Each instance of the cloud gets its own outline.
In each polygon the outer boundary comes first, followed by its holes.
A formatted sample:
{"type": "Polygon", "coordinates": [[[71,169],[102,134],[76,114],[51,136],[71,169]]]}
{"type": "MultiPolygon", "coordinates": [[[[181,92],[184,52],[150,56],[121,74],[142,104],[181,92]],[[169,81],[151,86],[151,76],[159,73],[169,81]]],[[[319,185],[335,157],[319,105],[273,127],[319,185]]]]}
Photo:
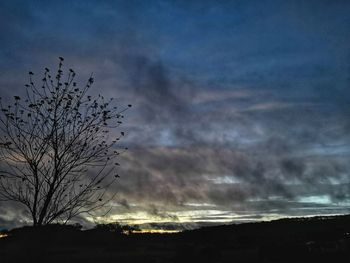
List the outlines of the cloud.
{"type": "Polygon", "coordinates": [[[322,159],[311,160],[293,159],[293,154],[288,158],[278,156],[279,150],[275,153],[269,149],[269,155],[258,154],[259,148],[243,152],[234,149],[190,148],[175,149],[155,148],[150,150],[140,149],[131,153],[121,162],[133,164],[121,172],[126,175],[117,187],[120,194],[136,203],[155,203],[179,209],[183,204],[188,202],[211,203],[223,207],[238,203],[249,208],[249,199],[256,198],[268,200],[269,196],[279,196],[287,200],[292,200],[299,195],[303,195],[311,190],[317,194],[324,192],[332,194],[336,182],[340,183],[342,179],[339,176],[339,169],[348,170],[346,163],[335,160],[326,162],[322,159]],[[231,182],[222,180],[220,184],[216,183],[218,179],[225,176],[232,179],[231,182]],[[320,169],[324,170],[325,177],[320,174],[320,169]],[[322,189],[316,190],[322,184],[322,189]],[[325,182],[323,178],[330,178],[325,182]]]}
{"type": "Polygon", "coordinates": [[[163,124],[176,121],[187,116],[189,112],[188,98],[186,97],[190,92],[182,81],[176,81],[167,68],[161,61],[152,59],[146,56],[128,56],[125,60],[124,69],[130,80],[129,84],[132,91],[131,96],[137,100],[137,105],[139,110],[142,111],[142,118],[145,123],[150,122],[154,124],[161,122],[163,124]]]}
{"type": "MultiPolygon", "coordinates": [[[[344,2],[314,1],[306,3],[279,3],[272,1],[262,4],[258,0],[247,3],[232,1],[213,2],[171,1],[134,4],[108,1],[79,1],[72,3],[57,3],[13,1],[1,3],[0,30],[5,39],[0,44],[0,88],[2,97],[13,97],[12,91],[23,96],[27,70],[33,70],[38,78],[44,66],[55,69],[57,56],[65,56],[65,67],[75,69],[82,84],[93,71],[96,81],[90,93],[114,97],[119,105],[134,104],[126,114],[123,129],[127,134],[119,146],[131,149],[121,156],[120,180],[114,189],[118,194],[116,211],[124,214],[142,212],[161,220],[177,220],[173,215],[181,211],[195,211],[187,203],[210,204],[229,214],[243,212],[242,216],[253,217],[268,211],[282,215],[326,212],[335,208],[336,204],[342,204],[337,212],[346,211],[349,198],[349,165],[346,160],[349,153],[350,138],[349,85],[349,52],[347,31],[349,24],[345,18],[349,11],[350,5],[344,2]],[[307,204],[298,202],[299,198],[327,195],[333,202],[330,209],[315,203],[307,204]]],[[[3,216],[3,225],[19,225],[19,221],[3,216]]],[[[10,205],[3,209],[12,213],[18,207],[10,205]]]]}
{"type": "Polygon", "coordinates": [[[19,227],[25,225],[29,225],[30,223],[30,216],[29,212],[24,209],[24,207],[14,202],[1,202],[0,205],[0,230],[3,229],[11,229],[15,227],[19,227]]]}
{"type": "Polygon", "coordinates": [[[165,212],[160,212],[156,206],[154,205],[150,205],[150,209],[148,213],[152,216],[159,217],[157,218],[163,219],[167,219],[171,221],[178,221],[178,217],[169,213],[165,212]]]}

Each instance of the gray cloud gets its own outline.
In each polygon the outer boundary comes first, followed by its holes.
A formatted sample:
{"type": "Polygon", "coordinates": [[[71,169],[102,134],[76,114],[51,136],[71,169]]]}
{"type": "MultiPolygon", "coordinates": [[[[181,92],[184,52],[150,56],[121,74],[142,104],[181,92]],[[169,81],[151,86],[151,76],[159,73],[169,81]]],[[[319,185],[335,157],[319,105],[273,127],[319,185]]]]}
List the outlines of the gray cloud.
{"type": "MultiPolygon", "coordinates": [[[[56,57],[64,55],[67,68],[75,68],[81,84],[93,71],[96,81],[91,93],[116,97],[119,104],[133,104],[133,108],[126,113],[125,129],[126,135],[121,145],[131,149],[121,157],[120,180],[113,190],[118,192],[117,208],[119,213],[132,213],[142,211],[161,220],[182,220],[182,216],[176,212],[219,209],[229,214],[242,212],[244,217],[259,217],[268,211],[282,215],[297,215],[349,211],[349,165],[347,160],[350,153],[349,68],[348,26],[345,19],[350,7],[346,2],[313,1],[297,4],[292,1],[281,5],[276,1],[244,3],[239,1],[205,2],[172,1],[133,4],[95,1],[51,4],[40,2],[16,1],[1,3],[0,30],[5,39],[1,44],[0,81],[1,97],[13,97],[12,91],[23,95],[27,70],[33,70],[38,78],[43,67],[55,68],[56,57]],[[187,206],[192,202],[199,206],[187,206]]],[[[2,217],[0,226],[19,225],[22,221],[2,217]]],[[[218,215],[211,217],[202,214],[196,219],[223,218],[218,215]]],[[[16,210],[14,205],[3,207],[3,212],[16,210]]]]}

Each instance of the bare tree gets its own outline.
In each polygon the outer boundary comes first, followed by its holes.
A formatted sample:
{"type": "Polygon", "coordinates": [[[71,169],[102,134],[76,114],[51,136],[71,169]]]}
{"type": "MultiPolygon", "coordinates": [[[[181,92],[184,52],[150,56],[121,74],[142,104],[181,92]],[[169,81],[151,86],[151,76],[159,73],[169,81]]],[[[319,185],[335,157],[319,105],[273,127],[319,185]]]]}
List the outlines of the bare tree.
{"type": "Polygon", "coordinates": [[[9,200],[18,202],[24,205],[30,212],[34,227],[55,222],[66,222],[81,213],[89,213],[105,206],[113,197],[107,193],[107,189],[119,176],[115,173],[118,165],[115,161],[116,157],[126,149],[116,149],[115,144],[124,135],[124,131],[116,138],[110,138],[109,131],[122,123],[123,114],[131,104],[123,108],[113,107],[112,99],[106,100],[103,96],[99,95],[94,98],[87,94],[94,81],[92,74],[84,87],[79,88],[74,80],[76,73],[71,69],[64,75],[62,65],[64,59],[60,57],[57,74],[51,77],[49,69],[45,68],[40,88],[34,82],[33,72],[29,72],[29,83],[25,85],[26,89],[25,99],[14,95],[14,102],[10,105],[6,105],[0,100],[1,111],[0,116],[0,158],[1,163],[0,180],[0,194],[1,200],[9,200]]]}

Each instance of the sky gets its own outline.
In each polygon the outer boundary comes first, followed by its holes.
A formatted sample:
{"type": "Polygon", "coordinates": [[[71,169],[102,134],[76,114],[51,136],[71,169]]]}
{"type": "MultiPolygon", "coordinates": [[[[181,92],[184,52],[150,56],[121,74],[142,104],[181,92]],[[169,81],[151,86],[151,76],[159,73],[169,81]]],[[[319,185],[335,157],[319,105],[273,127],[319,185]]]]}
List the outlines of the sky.
{"type": "MultiPolygon", "coordinates": [[[[65,69],[73,68],[83,84],[93,71],[95,80],[92,93],[116,98],[121,105],[134,105],[127,113],[123,129],[126,135],[121,145],[130,149],[120,157],[120,180],[110,191],[117,193],[110,214],[101,220],[140,225],[144,228],[175,229],[188,229],[205,225],[265,220],[285,217],[341,214],[350,213],[350,15],[350,2],[345,0],[268,1],[174,1],[88,1],[28,1],[6,0],[0,2],[0,92],[2,97],[11,97],[15,94],[23,94],[29,69],[39,75],[45,67],[57,68],[59,56],[65,57],[65,69]]],[[[24,209],[14,203],[0,203],[0,227],[10,228],[28,223],[29,218],[24,209]]],[[[92,218],[82,217],[77,220],[86,225],[92,224],[92,218]]]]}

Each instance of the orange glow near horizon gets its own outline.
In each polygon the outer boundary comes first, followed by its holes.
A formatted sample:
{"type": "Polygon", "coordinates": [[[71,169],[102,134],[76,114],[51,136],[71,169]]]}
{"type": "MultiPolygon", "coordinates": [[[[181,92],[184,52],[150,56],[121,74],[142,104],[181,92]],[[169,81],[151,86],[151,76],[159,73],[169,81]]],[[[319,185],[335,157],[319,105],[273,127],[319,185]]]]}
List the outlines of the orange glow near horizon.
{"type": "Polygon", "coordinates": [[[173,230],[157,229],[142,229],[138,231],[135,231],[132,233],[137,234],[143,234],[152,233],[165,234],[169,234],[178,233],[182,231],[180,230],[173,230]]]}
{"type": "Polygon", "coordinates": [[[3,238],[9,236],[7,234],[1,233],[0,234],[0,238],[3,238]]]}

